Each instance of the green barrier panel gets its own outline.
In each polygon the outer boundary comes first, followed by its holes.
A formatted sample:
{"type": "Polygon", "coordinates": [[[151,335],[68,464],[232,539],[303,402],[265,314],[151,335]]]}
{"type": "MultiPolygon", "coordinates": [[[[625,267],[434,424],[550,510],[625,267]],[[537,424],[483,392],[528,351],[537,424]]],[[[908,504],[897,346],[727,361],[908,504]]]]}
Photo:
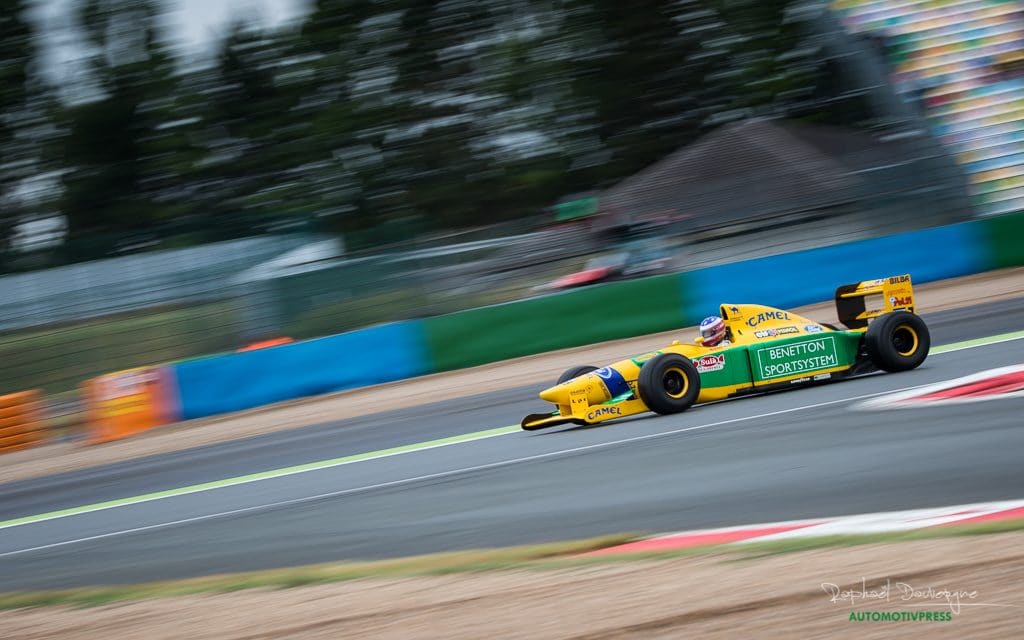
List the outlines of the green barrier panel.
{"type": "Polygon", "coordinates": [[[678,275],[665,275],[618,283],[598,285],[563,293],[424,319],[428,347],[434,371],[445,371],[553,350],[685,327],[683,289],[678,275]]]}
{"type": "Polygon", "coordinates": [[[984,232],[988,239],[991,262],[991,268],[1003,268],[1024,265],[1024,213],[1015,213],[992,218],[982,221],[984,232]]]}

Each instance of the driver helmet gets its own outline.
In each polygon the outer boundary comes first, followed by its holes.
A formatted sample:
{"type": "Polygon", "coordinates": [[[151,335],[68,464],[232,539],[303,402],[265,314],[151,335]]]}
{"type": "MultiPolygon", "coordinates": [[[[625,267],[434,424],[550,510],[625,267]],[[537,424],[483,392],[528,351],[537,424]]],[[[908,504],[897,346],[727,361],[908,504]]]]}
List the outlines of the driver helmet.
{"type": "Polygon", "coordinates": [[[700,323],[699,332],[702,339],[702,344],[706,346],[715,346],[722,342],[726,335],[726,326],[724,320],[718,316],[709,316],[700,323]]]}

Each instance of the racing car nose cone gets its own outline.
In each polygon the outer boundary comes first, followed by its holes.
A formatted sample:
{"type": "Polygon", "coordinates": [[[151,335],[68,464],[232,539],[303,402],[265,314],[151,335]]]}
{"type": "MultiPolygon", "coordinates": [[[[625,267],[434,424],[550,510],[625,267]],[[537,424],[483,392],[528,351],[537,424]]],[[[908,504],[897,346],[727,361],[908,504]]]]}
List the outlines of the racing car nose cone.
{"type": "Polygon", "coordinates": [[[573,397],[583,393],[583,397],[577,397],[576,400],[592,404],[599,404],[609,399],[610,395],[597,377],[586,375],[554,386],[544,390],[540,394],[541,399],[557,405],[572,405],[573,397]]]}
{"type": "Polygon", "coordinates": [[[540,393],[540,398],[545,401],[555,404],[568,404],[569,390],[569,386],[564,383],[546,389],[540,393]]]}

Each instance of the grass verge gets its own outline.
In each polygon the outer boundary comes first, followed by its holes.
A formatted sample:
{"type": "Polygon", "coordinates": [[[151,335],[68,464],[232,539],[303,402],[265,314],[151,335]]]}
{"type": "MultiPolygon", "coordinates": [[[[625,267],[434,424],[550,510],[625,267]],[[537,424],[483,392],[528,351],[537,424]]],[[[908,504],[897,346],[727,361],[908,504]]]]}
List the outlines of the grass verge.
{"type": "Polygon", "coordinates": [[[676,550],[610,555],[588,556],[586,552],[613,546],[637,539],[636,534],[619,534],[574,541],[494,549],[462,551],[369,562],[335,563],[124,586],[88,587],[57,591],[20,592],[0,593],[0,609],[54,606],[89,607],[118,602],[209,593],[224,593],[247,589],[278,589],[367,578],[423,576],[511,569],[550,570],[614,563],[664,560],[688,556],[713,554],[722,556],[723,561],[747,561],[768,556],[819,549],[1014,532],[1024,530],[1024,519],[1002,521],[899,532],[858,535],[840,535],[738,544],[699,546],[676,550]]]}
{"type": "Polygon", "coordinates": [[[577,541],[495,549],[452,552],[376,561],[320,564],[149,584],[18,593],[0,593],[0,609],[48,606],[86,607],[125,601],[213,593],[225,593],[247,589],[280,589],[372,578],[391,578],[506,569],[549,570],[612,563],[663,560],[695,555],[719,554],[726,561],[745,561],[778,554],[862,545],[885,544],[966,536],[980,536],[1024,530],[1024,519],[1018,519],[855,536],[832,536],[733,545],[713,545],[676,550],[613,555],[587,556],[586,552],[623,544],[637,539],[636,535],[624,534],[577,541]]]}
{"type": "Polygon", "coordinates": [[[324,564],[133,585],[82,588],[54,591],[0,593],[0,609],[64,605],[78,607],[96,606],[116,602],[209,593],[223,593],[247,589],[277,589],[374,577],[391,577],[474,572],[512,568],[554,557],[571,556],[623,543],[635,538],[635,534],[618,534],[582,540],[505,548],[451,552],[380,561],[324,564]]]}

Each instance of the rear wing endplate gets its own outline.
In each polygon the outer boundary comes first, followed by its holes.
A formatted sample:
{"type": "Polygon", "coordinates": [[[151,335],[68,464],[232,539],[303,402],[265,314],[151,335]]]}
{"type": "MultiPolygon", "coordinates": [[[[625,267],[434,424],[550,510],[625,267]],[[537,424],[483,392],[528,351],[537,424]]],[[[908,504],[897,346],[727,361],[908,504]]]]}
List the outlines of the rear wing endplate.
{"type": "Polygon", "coordinates": [[[837,288],[835,294],[835,301],[839,321],[848,328],[855,329],[867,327],[869,320],[889,312],[901,310],[915,313],[915,305],[911,279],[909,274],[908,274],[844,285],[837,288]]]}

